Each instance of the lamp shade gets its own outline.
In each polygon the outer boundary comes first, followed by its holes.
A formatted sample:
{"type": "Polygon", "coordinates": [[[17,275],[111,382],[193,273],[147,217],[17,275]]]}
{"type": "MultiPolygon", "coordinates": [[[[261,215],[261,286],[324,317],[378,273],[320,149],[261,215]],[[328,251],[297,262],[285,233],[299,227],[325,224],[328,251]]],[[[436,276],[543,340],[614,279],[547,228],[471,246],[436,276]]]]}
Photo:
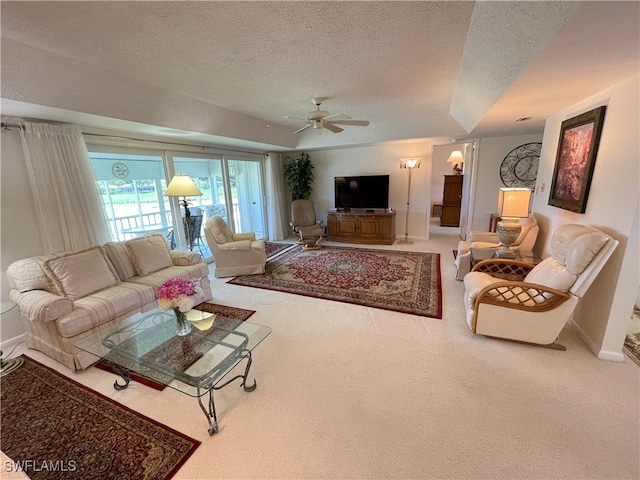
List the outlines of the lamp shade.
{"type": "Polygon", "coordinates": [[[529,214],[529,204],[532,191],[527,188],[499,188],[498,210],[500,217],[519,218],[526,218],[529,214]]]}
{"type": "Polygon", "coordinates": [[[447,161],[449,163],[464,163],[464,158],[461,152],[462,151],[453,151],[449,157],[447,161]]]}
{"type": "Polygon", "coordinates": [[[165,196],[175,197],[184,196],[199,196],[203,194],[188,175],[182,174],[176,174],[171,181],[164,193],[165,196]]]}
{"type": "Polygon", "coordinates": [[[409,168],[407,169],[419,168],[421,158],[402,158],[401,161],[401,168],[409,168]]]}

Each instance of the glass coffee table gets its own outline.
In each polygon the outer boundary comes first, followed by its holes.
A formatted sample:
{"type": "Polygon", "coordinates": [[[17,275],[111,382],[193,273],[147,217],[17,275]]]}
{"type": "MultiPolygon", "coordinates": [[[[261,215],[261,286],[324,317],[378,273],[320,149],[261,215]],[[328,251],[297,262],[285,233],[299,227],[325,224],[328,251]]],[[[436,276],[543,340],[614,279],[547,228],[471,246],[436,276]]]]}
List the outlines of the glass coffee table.
{"type": "Polygon", "coordinates": [[[191,332],[185,336],[176,336],[177,325],[174,314],[158,309],[142,314],[137,314],[123,321],[121,327],[110,333],[95,334],[78,342],[76,347],[100,358],[118,374],[124,382],[115,381],[114,388],[120,390],[127,388],[131,372],[196,398],[208,421],[210,436],[219,432],[213,393],[240,378],[243,389],[248,393],[256,389],[255,378],[250,386],[247,382],[252,360],[252,352],[271,332],[270,328],[219,315],[204,314],[202,321],[194,322],[191,332]],[[226,379],[230,371],[243,360],[247,360],[244,373],[226,379]],[[208,394],[208,406],[203,405],[202,397],[208,394]]]}

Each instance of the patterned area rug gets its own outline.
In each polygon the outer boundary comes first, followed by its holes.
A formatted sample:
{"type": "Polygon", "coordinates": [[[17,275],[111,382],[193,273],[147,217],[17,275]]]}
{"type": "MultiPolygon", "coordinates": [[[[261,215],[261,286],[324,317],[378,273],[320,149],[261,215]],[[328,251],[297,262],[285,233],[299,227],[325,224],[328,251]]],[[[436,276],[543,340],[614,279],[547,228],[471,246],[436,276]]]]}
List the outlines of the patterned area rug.
{"type": "Polygon", "coordinates": [[[285,250],[296,246],[296,244],[288,243],[278,243],[265,241],[265,251],[268,259],[280,253],[285,250]]]}
{"type": "MultiPolygon", "coordinates": [[[[174,379],[167,375],[148,369],[138,367],[125,357],[118,355],[115,351],[108,354],[109,360],[128,369],[136,369],[139,373],[131,373],[129,376],[131,380],[136,381],[157,390],[161,391],[174,379]]],[[[241,322],[246,320],[256,311],[210,303],[202,303],[193,309],[216,314],[214,325],[233,329],[241,322]]],[[[180,370],[184,371],[204,354],[199,350],[196,336],[191,334],[177,342],[177,338],[172,339],[160,350],[164,357],[171,349],[176,349],[176,361],[181,363],[180,370]],[[191,338],[195,339],[189,350],[189,354],[185,354],[185,341],[190,343],[191,338]]],[[[94,365],[99,369],[114,373],[113,368],[107,363],[102,360],[94,365]]],[[[157,354],[155,350],[146,355],[157,354]]],[[[198,332],[206,335],[208,331],[198,332]]],[[[215,328],[209,331],[216,333],[215,328]]]]}
{"type": "Polygon", "coordinates": [[[232,279],[227,283],[281,291],[297,294],[436,318],[442,318],[442,299],[439,254],[325,246],[322,250],[308,251],[300,249],[292,249],[267,262],[265,274],[241,276],[232,279]]]}
{"type": "MultiPolygon", "coordinates": [[[[635,333],[629,333],[627,334],[624,342],[623,351],[627,356],[639,366],[640,366],[640,331],[635,333]]],[[[634,309],[632,316],[632,319],[637,322],[637,321],[640,316],[640,310],[634,309]]]]}
{"type": "Polygon", "coordinates": [[[31,480],[71,478],[88,479],[170,479],[199,446],[200,442],[141,415],[87,388],[28,357],[24,357],[24,365],[1,379],[2,450],[15,462],[10,466],[15,470],[19,461],[31,480]]]}
{"type": "Polygon", "coordinates": [[[640,333],[634,333],[632,334],[627,334],[625,340],[624,344],[623,351],[626,355],[638,365],[640,366],[640,333]]]}

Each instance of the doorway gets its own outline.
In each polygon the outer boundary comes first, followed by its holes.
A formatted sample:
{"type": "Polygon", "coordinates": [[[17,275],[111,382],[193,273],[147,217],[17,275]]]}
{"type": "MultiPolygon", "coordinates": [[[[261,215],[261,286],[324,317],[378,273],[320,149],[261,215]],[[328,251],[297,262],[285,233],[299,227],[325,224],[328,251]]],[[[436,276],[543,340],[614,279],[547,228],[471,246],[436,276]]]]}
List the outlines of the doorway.
{"type": "Polygon", "coordinates": [[[467,142],[434,144],[432,152],[431,203],[431,224],[457,231],[463,240],[468,236],[472,222],[471,216],[473,199],[473,167],[476,157],[476,140],[471,140],[467,142]],[[463,162],[449,163],[452,153],[457,151],[461,154],[463,162]],[[456,169],[460,170],[461,178],[457,178],[458,173],[456,169]]]}

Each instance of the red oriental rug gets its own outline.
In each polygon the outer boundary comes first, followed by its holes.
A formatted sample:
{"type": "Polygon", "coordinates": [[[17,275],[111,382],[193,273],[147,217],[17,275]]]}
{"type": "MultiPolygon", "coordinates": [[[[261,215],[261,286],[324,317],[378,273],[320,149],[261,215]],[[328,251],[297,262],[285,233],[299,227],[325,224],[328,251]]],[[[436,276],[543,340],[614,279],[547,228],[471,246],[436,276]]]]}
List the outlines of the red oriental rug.
{"type": "MultiPolygon", "coordinates": [[[[136,365],[126,358],[113,352],[109,352],[108,358],[115,363],[129,369],[135,369],[141,373],[129,373],[130,379],[154,389],[161,391],[165,389],[167,384],[174,380],[170,376],[136,365]]],[[[239,323],[248,319],[256,311],[233,307],[211,303],[203,303],[194,307],[194,309],[216,314],[215,326],[220,327],[235,328],[239,323]]],[[[193,349],[193,358],[186,358],[182,350],[182,345],[180,350],[176,355],[176,362],[183,362],[180,368],[181,372],[185,370],[199,359],[201,355],[197,349],[193,349]]],[[[102,360],[97,363],[94,366],[100,369],[111,373],[115,373],[112,367],[106,361],[102,360]]],[[[164,348],[168,349],[172,346],[167,344],[164,348]]],[[[207,331],[201,333],[207,334],[207,331]]]]}
{"type": "Polygon", "coordinates": [[[74,478],[86,480],[119,479],[170,479],[196,450],[200,442],[138,413],[84,386],[24,355],[24,364],[16,370],[1,378],[1,410],[2,422],[1,437],[2,451],[12,459],[2,467],[11,471],[22,470],[31,480],[40,480],[74,478]]]}
{"type": "Polygon", "coordinates": [[[287,251],[277,257],[267,261],[265,274],[240,276],[232,279],[227,283],[280,291],[407,313],[442,319],[442,298],[439,254],[326,246],[322,250],[307,251],[300,248],[287,251]]]}

